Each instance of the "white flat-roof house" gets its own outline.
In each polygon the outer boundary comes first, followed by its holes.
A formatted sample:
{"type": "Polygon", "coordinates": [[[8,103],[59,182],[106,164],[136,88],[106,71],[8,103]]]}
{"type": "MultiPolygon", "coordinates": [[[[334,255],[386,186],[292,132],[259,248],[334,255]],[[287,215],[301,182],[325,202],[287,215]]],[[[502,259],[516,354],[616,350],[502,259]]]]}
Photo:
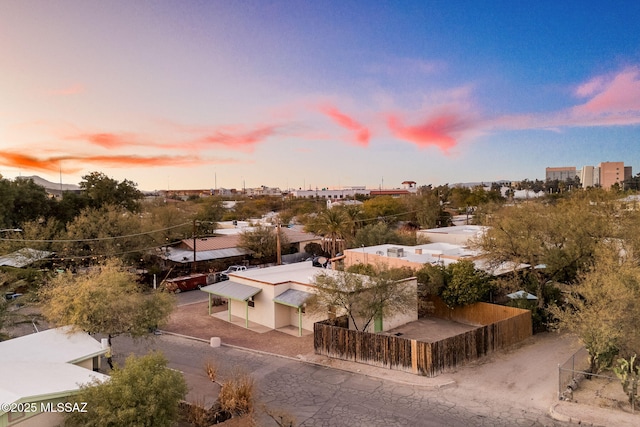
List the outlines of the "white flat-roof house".
{"type": "MultiPolygon", "coordinates": [[[[299,336],[312,333],[314,322],[324,320],[329,316],[313,315],[305,312],[306,302],[315,291],[314,277],[319,274],[338,274],[334,270],[315,267],[310,261],[261,269],[253,269],[229,274],[229,280],[206,286],[200,289],[209,294],[209,311],[211,315],[212,296],[224,297],[228,303],[227,312],[213,314],[222,319],[237,323],[240,318],[247,329],[252,324],[260,325],[269,330],[274,329],[295,334],[299,336]]],[[[417,301],[415,310],[411,309],[378,323],[384,331],[417,319],[417,301]]],[[[406,286],[412,286],[417,291],[417,281],[413,278],[407,280],[406,286]]]]}
{"type": "Polygon", "coordinates": [[[110,377],[93,370],[99,369],[100,356],[106,352],[101,343],[86,333],[80,332],[73,332],[66,326],[0,342],[0,403],[7,404],[0,408],[0,427],[18,426],[25,427],[58,426],[62,421],[62,413],[55,411],[59,402],[66,402],[68,397],[78,392],[82,384],[90,383],[95,379],[103,381],[110,377]],[[15,410],[6,411],[13,406],[15,410]]]}
{"type": "Polygon", "coordinates": [[[446,243],[460,245],[465,245],[469,244],[471,240],[478,237],[485,232],[488,227],[476,225],[458,225],[460,226],[445,227],[428,229],[424,229],[417,231],[416,236],[428,238],[431,243],[446,243]]]}

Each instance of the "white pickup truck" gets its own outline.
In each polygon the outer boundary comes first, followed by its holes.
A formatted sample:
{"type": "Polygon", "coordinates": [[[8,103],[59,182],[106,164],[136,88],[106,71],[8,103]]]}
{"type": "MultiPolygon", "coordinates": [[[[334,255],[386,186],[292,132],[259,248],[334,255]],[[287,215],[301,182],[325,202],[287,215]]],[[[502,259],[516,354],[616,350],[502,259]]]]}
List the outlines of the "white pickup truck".
{"type": "Polygon", "coordinates": [[[229,279],[228,274],[240,271],[244,271],[248,269],[246,266],[238,265],[233,265],[231,266],[230,266],[225,270],[218,273],[219,281],[224,281],[229,279]]]}

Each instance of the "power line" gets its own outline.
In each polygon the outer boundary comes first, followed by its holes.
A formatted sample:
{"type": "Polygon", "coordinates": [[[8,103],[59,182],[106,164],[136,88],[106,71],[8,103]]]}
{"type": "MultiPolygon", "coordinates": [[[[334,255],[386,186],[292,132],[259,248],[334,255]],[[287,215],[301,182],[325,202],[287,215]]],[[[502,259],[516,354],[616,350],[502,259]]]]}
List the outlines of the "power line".
{"type": "Polygon", "coordinates": [[[0,238],[0,241],[29,242],[42,243],[54,243],[59,242],[63,243],[78,242],[88,242],[103,241],[121,239],[141,236],[169,230],[193,224],[189,222],[177,225],[160,229],[145,232],[119,236],[114,236],[98,238],[80,239],[29,239],[7,238],[0,238]]]}

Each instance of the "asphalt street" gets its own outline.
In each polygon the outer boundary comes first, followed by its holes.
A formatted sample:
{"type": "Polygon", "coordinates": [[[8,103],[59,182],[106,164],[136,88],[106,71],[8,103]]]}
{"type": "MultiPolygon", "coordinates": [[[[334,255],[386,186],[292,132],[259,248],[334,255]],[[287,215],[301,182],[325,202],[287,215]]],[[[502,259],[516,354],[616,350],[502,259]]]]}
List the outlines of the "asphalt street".
{"type": "MultiPolygon", "coordinates": [[[[206,343],[169,335],[159,335],[152,339],[135,341],[120,337],[114,341],[116,362],[122,362],[127,353],[144,354],[152,350],[161,350],[169,361],[170,367],[182,371],[191,388],[189,399],[204,399],[208,405],[214,401],[217,388],[207,379],[204,369],[206,361],[213,361],[219,366],[221,379],[242,371],[250,373],[256,382],[259,405],[263,404],[272,410],[283,410],[295,417],[297,426],[465,426],[561,426],[570,425],[550,419],[548,414],[537,409],[525,410],[514,408],[499,402],[488,403],[480,394],[477,400],[462,396],[453,388],[436,389],[387,381],[359,374],[306,363],[286,358],[226,347],[212,348],[206,343]]],[[[276,426],[275,422],[263,413],[258,413],[258,419],[261,426],[276,426]]]]}

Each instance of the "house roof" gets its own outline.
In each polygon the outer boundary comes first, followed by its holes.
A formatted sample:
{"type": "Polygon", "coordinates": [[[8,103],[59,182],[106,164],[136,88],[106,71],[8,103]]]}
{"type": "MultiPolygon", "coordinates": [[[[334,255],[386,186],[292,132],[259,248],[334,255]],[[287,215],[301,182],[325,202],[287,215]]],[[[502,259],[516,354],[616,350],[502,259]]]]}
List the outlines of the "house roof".
{"type": "Polygon", "coordinates": [[[305,232],[300,230],[295,230],[297,229],[283,227],[281,230],[286,237],[289,243],[299,243],[304,242],[317,241],[323,238],[314,234],[305,232]]]}
{"type": "Polygon", "coordinates": [[[225,298],[242,301],[246,301],[261,291],[261,288],[254,287],[229,280],[202,287],[201,290],[205,292],[221,296],[225,298]]]}
{"type": "MultiPolygon", "coordinates": [[[[196,251],[207,251],[224,249],[235,248],[239,246],[240,240],[240,235],[236,234],[224,235],[219,236],[195,239],[196,251]]],[[[193,252],[194,243],[194,239],[184,239],[181,243],[181,249],[189,249],[193,252]]]]}
{"type": "Polygon", "coordinates": [[[304,304],[312,295],[311,293],[293,289],[289,289],[277,296],[273,300],[274,302],[293,307],[298,308],[302,307],[304,304]]]}
{"type": "Polygon", "coordinates": [[[0,257],[0,266],[8,266],[18,268],[22,268],[35,262],[47,258],[53,254],[53,252],[37,250],[30,248],[23,248],[17,251],[0,257]]]}
{"type": "Polygon", "coordinates": [[[106,350],[102,348],[102,344],[85,332],[72,332],[71,327],[60,327],[0,342],[0,365],[11,361],[32,362],[50,362],[73,363],[91,358],[98,355],[104,354],[106,350]]]}
{"type": "Polygon", "coordinates": [[[239,278],[244,278],[263,283],[274,285],[286,283],[296,283],[308,285],[313,283],[313,280],[316,275],[321,273],[332,274],[336,274],[334,270],[317,267],[313,267],[311,260],[296,263],[265,268],[255,269],[249,269],[244,271],[234,272],[230,274],[231,277],[235,276],[239,278]]]}
{"type": "Polygon", "coordinates": [[[67,327],[49,330],[1,342],[0,347],[0,402],[6,403],[38,401],[68,395],[78,391],[80,385],[96,380],[103,381],[109,377],[74,364],[105,353],[100,342],[84,332],[73,332],[67,327]]]}
{"type": "MultiPolygon", "coordinates": [[[[250,254],[251,251],[241,248],[237,248],[227,248],[223,249],[202,251],[198,250],[196,252],[196,261],[207,261],[242,256],[250,254]]],[[[168,260],[179,263],[192,263],[194,256],[193,249],[190,250],[177,248],[168,248],[168,250],[162,254],[162,257],[168,260]]]]}

